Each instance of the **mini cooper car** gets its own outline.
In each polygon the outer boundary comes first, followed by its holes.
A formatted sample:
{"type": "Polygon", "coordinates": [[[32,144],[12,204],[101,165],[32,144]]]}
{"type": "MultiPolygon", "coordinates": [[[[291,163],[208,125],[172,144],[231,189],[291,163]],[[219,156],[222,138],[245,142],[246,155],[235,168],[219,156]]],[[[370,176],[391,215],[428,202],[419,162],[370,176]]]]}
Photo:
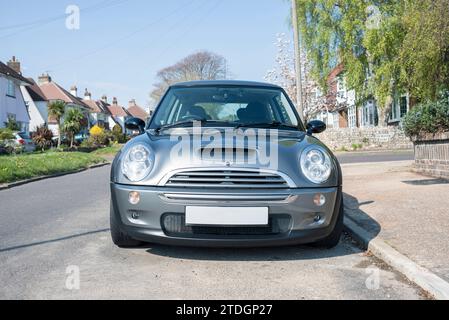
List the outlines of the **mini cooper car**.
{"type": "Polygon", "coordinates": [[[135,118],[126,121],[126,128],[139,134],[124,146],[113,162],[110,181],[111,193],[110,220],[113,243],[121,247],[136,246],[144,242],[186,246],[246,247],[315,243],[328,248],[338,245],[343,226],[342,174],[338,161],[329,149],[313,135],[327,129],[322,121],[310,121],[305,128],[292,102],[282,88],[271,84],[237,81],[195,81],[172,85],[161,100],[148,124],[135,118]]]}

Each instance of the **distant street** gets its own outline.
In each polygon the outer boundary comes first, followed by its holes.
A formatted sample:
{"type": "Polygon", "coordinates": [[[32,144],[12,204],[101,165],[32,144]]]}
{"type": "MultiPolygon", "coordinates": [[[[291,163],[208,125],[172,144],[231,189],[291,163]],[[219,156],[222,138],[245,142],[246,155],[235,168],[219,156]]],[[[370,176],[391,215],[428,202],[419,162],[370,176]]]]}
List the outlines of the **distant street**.
{"type": "Polygon", "coordinates": [[[378,151],[366,152],[362,151],[358,152],[344,152],[336,153],[336,155],[339,160],[341,164],[357,163],[378,162],[403,161],[414,160],[414,154],[413,150],[398,150],[394,151],[378,151]]]}
{"type": "Polygon", "coordinates": [[[331,250],[318,249],[310,246],[258,249],[241,249],[237,250],[182,248],[155,245],[125,250],[113,246],[109,234],[109,166],[76,174],[36,182],[0,192],[1,213],[0,218],[0,264],[2,268],[0,275],[0,299],[80,299],[136,298],[141,299],[384,299],[422,299],[421,291],[383,264],[364,253],[348,238],[343,239],[340,245],[331,250]],[[80,289],[71,290],[66,285],[72,270],[79,270],[80,289]],[[372,287],[373,277],[379,275],[379,286],[372,287]]]}

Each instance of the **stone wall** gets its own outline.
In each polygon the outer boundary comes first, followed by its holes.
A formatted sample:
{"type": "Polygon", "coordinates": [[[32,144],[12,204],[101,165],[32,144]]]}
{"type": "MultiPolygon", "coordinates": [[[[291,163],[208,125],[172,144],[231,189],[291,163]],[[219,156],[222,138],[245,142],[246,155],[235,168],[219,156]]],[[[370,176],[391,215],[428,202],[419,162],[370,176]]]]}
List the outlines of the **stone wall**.
{"type": "Polygon", "coordinates": [[[443,133],[445,134],[431,135],[414,139],[415,159],[414,171],[425,174],[441,178],[449,178],[449,133],[443,133]]]}
{"type": "Polygon", "coordinates": [[[330,148],[334,150],[347,150],[360,149],[364,150],[387,149],[413,149],[413,142],[407,137],[401,129],[394,127],[375,127],[371,128],[351,128],[329,129],[316,136],[330,148]]]}

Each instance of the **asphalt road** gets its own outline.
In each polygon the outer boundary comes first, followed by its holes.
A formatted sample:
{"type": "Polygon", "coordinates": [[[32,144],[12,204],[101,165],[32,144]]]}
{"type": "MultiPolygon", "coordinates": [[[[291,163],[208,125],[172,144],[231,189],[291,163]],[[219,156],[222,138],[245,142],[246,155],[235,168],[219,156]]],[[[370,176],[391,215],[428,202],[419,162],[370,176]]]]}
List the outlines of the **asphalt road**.
{"type": "Polygon", "coordinates": [[[399,275],[357,248],[349,238],[345,238],[338,247],[332,250],[318,249],[306,246],[239,250],[180,248],[155,245],[127,250],[117,248],[112,245],[109,234],[108,215],[109,196],[108,183],[109,166],[77,174],[40,181],[0,192],[0,299],[174,299],[420,299],[424,298],[419,290],[399,275]],[[76,280],[79,269],[79,290],[76,280]]]}
{"type": "Polygon", "coordinates": [[[341,164],[360,163],[376,162],[380,162],[401,161],[414,160],[414,154],[413,150],[399,150],[397,151],[389,151],[355,152],[346,152],[336,153],[336,155],[339,160],[341,164]]]}

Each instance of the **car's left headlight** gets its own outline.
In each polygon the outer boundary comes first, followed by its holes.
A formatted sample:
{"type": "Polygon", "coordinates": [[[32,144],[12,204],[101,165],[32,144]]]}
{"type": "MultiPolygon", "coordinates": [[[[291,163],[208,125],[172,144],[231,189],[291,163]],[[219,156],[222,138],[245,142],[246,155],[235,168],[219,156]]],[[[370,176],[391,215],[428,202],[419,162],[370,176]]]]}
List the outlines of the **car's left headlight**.
{"type": "Polygon", "coordinates": [[[329,178],[331,174],[332,170],[332,162],[328,153],[323,149],[316,146],[312,146],[305,149],[302,154],[300,159],[301,169],[306,178],[312,182],[316,184],[320,184],[326,182],[329,178]]]}
{"type": "Polygon", "coordinates": [[[154,162],[152,153],[148,147],[141,144],[139,144],[130,148],[125,154],[122,160],[122,172],[126,177],[128,179],[133,182],[137,182],[141,181],[147,177],[151,170],[154,162]]]}

